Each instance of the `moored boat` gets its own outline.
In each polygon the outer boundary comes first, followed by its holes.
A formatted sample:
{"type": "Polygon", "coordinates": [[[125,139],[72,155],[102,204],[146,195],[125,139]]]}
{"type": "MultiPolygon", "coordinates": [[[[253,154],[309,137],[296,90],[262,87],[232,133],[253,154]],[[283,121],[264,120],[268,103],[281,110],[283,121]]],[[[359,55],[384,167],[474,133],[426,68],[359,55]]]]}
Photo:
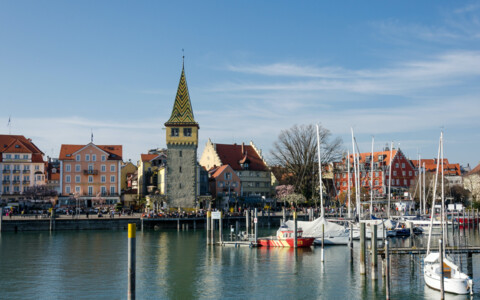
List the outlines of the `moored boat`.
{"type": "MultiPolygon", "coordinates": [[[[264,237],[258,238],[257,243],[262,246],[271,247],[294,247],[295,234],[293,230],[286,225],[282,225],[277,231],[276,236],[264,237]]],[[[297,247],[309,247],[313,244],[314,238],[303,237],[303,231],[300,227],[297,230],[297,247]]]]}

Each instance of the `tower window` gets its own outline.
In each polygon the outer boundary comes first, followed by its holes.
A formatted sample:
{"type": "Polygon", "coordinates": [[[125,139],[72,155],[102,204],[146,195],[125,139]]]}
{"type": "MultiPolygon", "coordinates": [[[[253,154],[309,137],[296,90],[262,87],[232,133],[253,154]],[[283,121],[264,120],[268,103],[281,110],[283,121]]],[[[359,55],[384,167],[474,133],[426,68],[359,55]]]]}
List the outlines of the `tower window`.
{"type": "Polygon", "coordinates": [[[179,173],[182,173],[182,167],[180,165],[179,169],[179,173]]]}
{"type": "Polygon", "coordinates": [[[182,157],[182,150],[180,150],[179,153],[179,157],[182,157]]]}
{"type": "Polygon", "coordinates": [[[184,128],[183,132],[184,134],[184,136],[189,137],[192,135],[192,128],[184,128]]]}
{"type": "Polygon", "coordinates": [[[179,128],[171,128],[171,136],[179,136],[179,128]]]}

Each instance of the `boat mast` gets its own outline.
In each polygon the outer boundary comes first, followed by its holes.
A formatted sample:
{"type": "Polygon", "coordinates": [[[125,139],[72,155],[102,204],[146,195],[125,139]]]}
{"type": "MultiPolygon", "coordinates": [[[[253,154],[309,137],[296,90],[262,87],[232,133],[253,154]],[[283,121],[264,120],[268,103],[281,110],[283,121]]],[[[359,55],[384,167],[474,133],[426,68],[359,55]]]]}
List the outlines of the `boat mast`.
{"type": "MultiPolygon", "coordinates": [[[[431,210],[431,216],[429,230],[429,236],[427,246],[427,257],[430,252],[431,235],[432,233],[433,222],[435,214],[434,215],[435,209],[435,205],[436,191],[438,178],[439,166],[439,160],[437,160],[437,164],[435,178],[433,193],[432,203],[431,210]]],[[[439,145],[437,158],[440,158],[441,142],[442,139],[440,137],[440,141],[439,145]]]]}
{"type": "Polygon", "coordinates": [[[351,205],[350,184],[350,159],[349,150],[347,150],[347,186],[348,190],[347,190],[348,212],[348,217],[351,218],[351,205]]]}
{"type": "Polygon", "coordinates": [[[320,139],[319,130],[319,126],[320,125],[316,124],[317,136],[317,150],[318,154],[319,174],[319,183],[320,187],[321,213],[321,217],[324,218],[324,214],[323,195],[323,188],[322,179],[321,160],[320,139]]]}
{"type": "Polygon", "coordinates": [[[423,214],[426,214],[426,186],[425,182],[426,178],[425,162],[423,162],[422,170],[423,176],[423,208],[423,214]]]}
{"type": "Polygon", "coordinates": [[[358,188],[356,190],[357,206],[359,213],[359,221],[362,214],[363,207],[361,205],[361,180],[360,163],[360,159],[361,157],[360,152],[358,148],[358,146],[356,142],[356,139],[354,138],[355,145],[357,146],[356,148],[357,154],[356,161],[357,171],[357,175],[358,175],[356,179],[357,181],[356,183],[358,188]]]}
{"type": "Polygon", "coordinates": [[[418,154],[418,177],[419,195],[419,200],[420,214],[422,211],[422,203],[423,205],[422,198],[422,184],[421,167],[421,156],[422,155],[418,154]]]}
{"type": "Polygon", "coordinates": [[[360,219],[360,215],[358,199],[357,192],[358,188],[357,184],[357,180],[358,176],[357,176],[356,157],[355,150],[354,135],[353,128],[351,128],[352,142],[352,148],[353,152],[352,153],[353,157],[354,177],[355,197],[356,201],[356,214],[359,215],[359,221],[360,219]]]}
{"type": "Polygon", "coordinates": [[[370,186],[370,216],[372,216],[373,210],[373,178],[374,154],[374,136],[372,136],[372,140],[371,155],[371,162],[370,167],[371,171],[370,186]]]}
{"type": "Polygon", "coordinates": [[[390,208],[391,190],[391,183],[392,165],[392,156],[393,140],[391,143],[390,149],[390,153],[389,170],[389,177],[388,194],[388,200],[387,215],[389,219],[390,217],[390,208]]]}
{"type": "Polygon", "coordinates": [[[441,133],[441,186],[441,199],[442,203],[441,212],[441,219],[442,233],[442,237],[444,241],[443,254],[444,257],[445,255],[445,247],[447,246],[448,242],[446,238],[446,228],[443,227],[446,226],[446,217],[444,211],[445,207],[444,192],[444,159],[443,138],[443,130],[441,133]]]}

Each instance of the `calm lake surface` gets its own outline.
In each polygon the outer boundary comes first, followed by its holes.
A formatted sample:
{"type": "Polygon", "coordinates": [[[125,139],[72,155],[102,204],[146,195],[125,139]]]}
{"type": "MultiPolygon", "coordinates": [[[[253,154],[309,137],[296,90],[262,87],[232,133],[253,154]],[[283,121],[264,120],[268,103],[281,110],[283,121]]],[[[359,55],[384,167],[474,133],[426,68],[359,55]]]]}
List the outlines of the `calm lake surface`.
{"type": "MultiPolygon", "coordinates": [[[[270,248],[226,248],[207,246],[205,230],[188,231],[165,230],[138,232],[136,240],[137,256],[137,299],[320,299],[385,299],[385,289],[379,266],[379,280],[371,281],[369,269],[367,277],[359,276],[358,241],[354,245],[354,255],[352,263],[349,249],[344,246],[327,247],[325,251],[325,263],[320,262],[320,248],[304,249],[270,248]]],[[[34,232],[0,233],[0,299],[127,299],[127,231],[77,231],[73,232],[34,232]]],[[[420,256],[392,256],[392,272],[391,293],[392,299],[438,299],[440,294],[424,286],[420,256]]],[[[480,299],[480,255],[473,254],[473,267],[475,299],[480,299]]],[[[425,238],[416,238],[414,242],[408,239],[392,241],[396,245],[414,243],[419,245],[425,242],[425,238]]],[[[471,231],[467,239],[469,244],[480,245],[479,237],[471,231]]],[[[466,256],[462,257],[462,269],[467,270],[466,256]]],[[[275,230],[263,230],[261,235],[274,233],[275,230]]],[[[457,296],[446,299],[467,299],[470,297],[457,296]]]]}

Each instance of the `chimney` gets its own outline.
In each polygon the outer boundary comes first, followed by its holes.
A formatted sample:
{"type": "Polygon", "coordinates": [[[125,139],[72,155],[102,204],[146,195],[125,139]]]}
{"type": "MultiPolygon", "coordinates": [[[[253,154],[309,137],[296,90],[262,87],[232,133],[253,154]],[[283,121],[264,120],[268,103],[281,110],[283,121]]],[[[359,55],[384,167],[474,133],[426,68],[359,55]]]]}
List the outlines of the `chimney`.
{"type": "Polygon", "coordinates": [[[242,146],[241,151],[243,156],[245,153],[244,146],[244,142],[242,142],[242,146]]]}

